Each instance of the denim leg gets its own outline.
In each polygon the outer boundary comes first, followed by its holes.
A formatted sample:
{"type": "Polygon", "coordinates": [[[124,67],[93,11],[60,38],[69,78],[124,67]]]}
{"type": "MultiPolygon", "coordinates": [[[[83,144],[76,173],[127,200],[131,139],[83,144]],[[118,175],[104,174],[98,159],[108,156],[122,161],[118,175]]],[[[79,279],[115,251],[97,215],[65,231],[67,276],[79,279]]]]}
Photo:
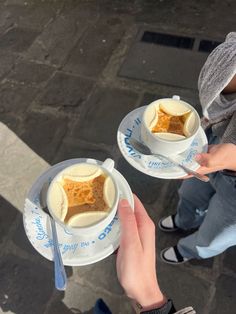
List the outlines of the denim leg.
{"type": "Polygon", "coordinates": [[[211,198],[205,218],[198,231],[189,236],[182,239],[178,242],[178,249],[183,256],[189,258],[207,258],[218,255],[231,246],[236,245],[236,187],[235,185],[236,179],[227,178],[222,175],[219,172],[213,184],[216,189],[216,193],[211,198]]]}
{"type": "MultiPolygon", "coordinates": [[[[206,183],[194,178],[184,180],[179,190],[179,202],[177,208],[177,213],[175,217],[175,222],[178,227],[185,230],[196,228],[200,226],[206,214],[207,209],[211,198],[215,193],[215,189],[212,185],[212,178],[214,178],[214,174],[210,176],[211,181],[206,183]]],[[[209,144],[218,144],[219,140],[212,132],[210,127],[206,132],[209,144]]]]}
{"type": "Polygon", "coordinates": [[[109,309],[106,304],[102,299],[98,299],[96,302],[93,312],[93,314],[112,314],[112,313],[109,309]]]}
{"type": "Polygon", "coordinates": [[[180,199],[177,208],[177,213],[175,217],[175,222],[178,227],[182,229],[186,230],[194,228],[199,227],[203,220],[205,216],[208,205],[211,198],[214,195],[215,191],[210,182],[202,182],[195,178],[193,178],[184,180],[179,190],[179,197],[180,199]]]}

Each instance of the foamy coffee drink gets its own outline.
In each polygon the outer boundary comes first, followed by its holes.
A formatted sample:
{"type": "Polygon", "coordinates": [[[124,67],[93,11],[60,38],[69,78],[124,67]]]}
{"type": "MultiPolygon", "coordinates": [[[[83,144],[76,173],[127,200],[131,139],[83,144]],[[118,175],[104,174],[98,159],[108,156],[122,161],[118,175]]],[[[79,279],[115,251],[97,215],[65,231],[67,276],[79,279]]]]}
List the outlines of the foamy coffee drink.
{"type": "Polygon", "coordinates": [[[114,182],[107,172],[103,171],[101,167],[97,165],[85,163],[77,164],[66,169],[61,174],[56,181],[52,182],[47,201],[50,208],[59,220],[71,227],[80,227],[89,226],[105,218],[109,213],[114,204],[116,196],[116,192],[114,182]]]}
{"type": "Polygon", "coordinates": [[[163,139],[170,140],[179,140],[183,139],[192,135],[194,124],[195,126],[195,115],[193,111],[187,106],[186,106],[184,102],[178,101],[171,99],[163,100],[156,106],[154,115],[153,119],[150,124],[150,128],[151,132],[163,139]]]}

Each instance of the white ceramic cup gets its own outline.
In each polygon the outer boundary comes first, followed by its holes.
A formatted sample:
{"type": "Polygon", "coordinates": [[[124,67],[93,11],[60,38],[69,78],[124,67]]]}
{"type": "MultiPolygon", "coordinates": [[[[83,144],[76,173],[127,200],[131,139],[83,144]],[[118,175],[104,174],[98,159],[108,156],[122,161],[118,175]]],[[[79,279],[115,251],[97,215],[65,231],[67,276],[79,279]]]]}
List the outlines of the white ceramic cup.
{"type": "Polygon", "coordinates": [[[159,153],[167,156],[180,154],[181,153],[188,149],[192,142],[200,127],[200,118],[196,110],[189,104],[181,100],[179,96],[174,96],[171,98],[158,99],[147,106],[143,114],[141,128],[141,138],[144,144],[150,148],[152,152],[157,154],[159,153]],[[175,140],[171,140],[163,139],[151,132],[150,126],[156,111],[159,106],[160,102],[168,100],[180,101],[193,112],[195,117],[194,124],[195,124],[192,128],[191,136],[187,137],[183,139],[175,140]]]}
{"type": "Polygon", "coordinates": [[[50,184],[49,188],[48,188],[46,201],[49,212],[56,222],[66,229],[69,232],[76,235],[90,235],[98,232],[105,228],[113,219],[116,213],[119,199],[119,192],[118,187],[112,172],[114,168],[114,161],[108,158],[100,165],[98,161],[90,159],[88,163],[84,162],[70,166],[64,169],[56,175],[50,184]],[[60,219],[56,213],[57,209],[56,210],[57,198],[61,196],[56,194],[55,184],[57,184],[63,181],[63,176],[68,175],[73,175],[73,171],[75,171],[77,165],[81,166],[84,164],[90,167],[97,167],[98,171],[100,169],[103,174],[111,179],[114,188],[113,193],[113,198],[114,200],[112,206],[106,216],[97,221],[88,224],[83,226],[77,227],[69,225],[60,219]]]}

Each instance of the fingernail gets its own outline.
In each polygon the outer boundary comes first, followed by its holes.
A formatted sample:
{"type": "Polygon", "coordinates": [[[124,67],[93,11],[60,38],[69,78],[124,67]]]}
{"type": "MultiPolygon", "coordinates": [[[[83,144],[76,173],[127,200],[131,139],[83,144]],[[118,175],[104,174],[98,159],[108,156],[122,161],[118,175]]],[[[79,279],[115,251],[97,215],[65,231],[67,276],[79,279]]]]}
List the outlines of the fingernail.
{"type": "Polygon", "coordinates": [[[200,161],[201,159],[201,155],[199,154],[198,153],[195,157],[195,158],[196,161],[200,161]]]}
{"type": "Polygon", "coordinates": [[[122,199],[121,201],[120,199],[119,205],[122,207],[130,207],[130,205],[127,199],[122,199]]]}

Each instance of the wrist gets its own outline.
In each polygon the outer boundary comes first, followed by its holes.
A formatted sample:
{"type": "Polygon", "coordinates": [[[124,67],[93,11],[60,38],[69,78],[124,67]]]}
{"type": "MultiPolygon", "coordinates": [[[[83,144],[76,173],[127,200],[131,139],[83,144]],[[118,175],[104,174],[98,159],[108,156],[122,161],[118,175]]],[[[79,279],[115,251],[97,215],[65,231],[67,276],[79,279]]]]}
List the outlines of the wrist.
{"type": "Polygon", "coordinates": [[[228,154],[227,163],[225,169],[233,171],[236,171],[236,159],[234,158],[233,158],[236,154],[236,145],[232,143],[228,143],[227,146],[228,144],[228,154]]]}

